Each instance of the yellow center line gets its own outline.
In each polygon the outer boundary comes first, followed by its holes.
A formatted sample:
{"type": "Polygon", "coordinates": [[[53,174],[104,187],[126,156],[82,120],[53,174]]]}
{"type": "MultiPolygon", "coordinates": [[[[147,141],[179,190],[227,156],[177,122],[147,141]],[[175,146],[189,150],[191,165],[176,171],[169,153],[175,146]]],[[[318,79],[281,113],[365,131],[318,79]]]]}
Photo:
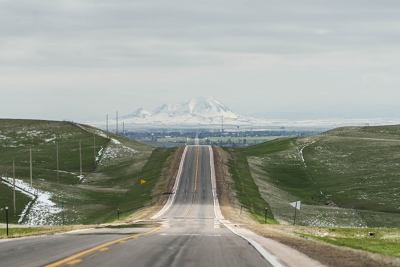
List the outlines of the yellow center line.
{"type": "Polygon", "coordinates": [[[117,243],[124,242],[130,239],[134,239],[143,236],[151,234],[162,229],[162,227],[158,227],[148,232],[141,234],[134,235],[122,238],[112,241],[103,244],[83,251],[50,264],[43,266],[46,267],[56,267],[66,263],[70,265],[76,264],[77,263],[81,261],[81,259],[78,259],[90,253],[97,251],[103,251],[109,249],[106,247],[113,245],[117,243]]]}
{"type": "Polygon", "coordinates": [[[74,265],[81,262],[83,260],[79,259],[78,259],[71,261],[66,264],[68,265],[74,265]]]}
{"type": "Polygon", "coordinates": [[[186,216],[186,217],[190,216],[191,213],[193,209],[194,205],[195,198],[197,186],[198,174],[198,166],[199,160],[200,148],[199,146],[197,147],[196,162],[195,176],[194,183],[194,188],[193,186],[194,191],[192,199],[192,203],[190,208],[186,216]]]}
{"type": "Polygon", "coordinates": [[[198,170],[199,156],[200,150],[198,146],[196,157],[196,166],[195,175],[194,188],[194,192],[196,192],[197,186],[198,174],[198,170]]]}

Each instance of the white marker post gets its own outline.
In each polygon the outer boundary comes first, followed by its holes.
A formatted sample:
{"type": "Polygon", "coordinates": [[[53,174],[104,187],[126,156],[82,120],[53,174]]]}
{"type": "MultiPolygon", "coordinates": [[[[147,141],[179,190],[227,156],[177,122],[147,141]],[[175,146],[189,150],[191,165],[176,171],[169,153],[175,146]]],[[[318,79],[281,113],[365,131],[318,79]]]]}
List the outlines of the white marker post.
{"type": "Polygon", "coordinates": [[[301,201],[295,201],[297,202],[293,202],[289,204],[295,208],[294,219],[294,224],[292,225],[295,225],[296,219],[296,210],[300,210],[301,201]]]}

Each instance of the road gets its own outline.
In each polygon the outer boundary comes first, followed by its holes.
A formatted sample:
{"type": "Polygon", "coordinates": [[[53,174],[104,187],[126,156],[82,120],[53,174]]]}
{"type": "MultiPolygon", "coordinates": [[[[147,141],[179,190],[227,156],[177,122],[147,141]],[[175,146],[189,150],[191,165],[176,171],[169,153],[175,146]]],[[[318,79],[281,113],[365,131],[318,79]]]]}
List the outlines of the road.
{"type": "Polygon", "coordinates": [[[0,242],[0,252],[1,266],[148,266],[246,266],[272,266],[265,258],[264,251],[256,250],[250,242],[235,234],[221,222],[216,215],[214,202],[213,185],[211,177],[212,169],[210,158],[211,149],[207,146],[187,146],[185,153],[184,161],[181,168],[181,177],[170,205],[155,216],[162,221],[162,227],[150,229],[110,229],[79,231],[74,233],[9,240],[0,242]]]}

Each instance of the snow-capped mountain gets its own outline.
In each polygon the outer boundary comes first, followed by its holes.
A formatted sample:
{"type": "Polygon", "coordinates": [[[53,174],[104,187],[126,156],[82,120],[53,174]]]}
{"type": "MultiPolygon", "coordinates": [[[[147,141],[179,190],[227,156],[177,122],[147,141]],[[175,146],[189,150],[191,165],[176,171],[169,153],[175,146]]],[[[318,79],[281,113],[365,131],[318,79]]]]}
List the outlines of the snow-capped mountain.
{"type": "Polygon", "coordinates": [[[121,118],[130,118],[134,117],[141,118],[145,118],[152,114],[151,113],[147,111],[142,108],[137,109],[135,112],[134,112],[130,114],[123,117],[121,118]]]}
{"type": "Polygon", "coordinates": [[[170,128],[180,129],[187,128],[228,129],[251,129],[277,129],[285,127],[290,128],[312,128],[329,129],[341,126],[372,125],[379,125],[398,124],[399,120],[373,119],[340,119],[334,118],[330,119],[298,120],[276,119],[264,119],[241,116],[233,111],[217,100],[212,97],[197,97],[182,103],[174,104],[165,104],[151,111],[140,108],[132,113],[118,118],[118,125],[116,119],[111,119],[107,121],[88,122],[87,124],[103,129],[114,128],[115,130],[119,127],[120,132],[124,126],[125,130],[164,128],[170,128]]]}
{"type": "MultiPolygon", "coordinates": [[[[182,103],[174,104],[165,104],[151,111],[147,111],[141,107],[132,113],[119,118],[119,125],[123,122],[126,129],[143,126],[144,127],[198,127],[205,126],[215,128],[222,128],[221,124],[228,125],[235,125],[252,124],[253,119],[242,116],[234,112],[219,101],[211,97],[197,97],[182,103]]],[[[109,125],[112,125],[116,123],[115,121],[109,121],[109,125]]]]}
{"type": "Polygon", "coordinates": [[[217,120],[222,121],[222,117],[232,119],[237,119],[241,117],[232,111],[221,103],[215,99],[211,97],[197,97],[185,102],[179,104],[175,104],[171,105],[165,104],[160,107],[156,109],[151,113],[151,117],[157,121],[161,119],[172,118],[177,122],[186,122],[190,121],[201,124],[206,123],[211,123],[217,120]]]}

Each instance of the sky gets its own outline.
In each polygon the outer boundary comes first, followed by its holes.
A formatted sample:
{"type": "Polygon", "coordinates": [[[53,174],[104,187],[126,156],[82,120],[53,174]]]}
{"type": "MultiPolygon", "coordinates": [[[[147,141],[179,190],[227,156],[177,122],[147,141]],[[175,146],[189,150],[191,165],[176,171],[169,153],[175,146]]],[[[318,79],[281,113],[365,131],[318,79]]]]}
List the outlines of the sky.
{"type": "Polygon", "coordinates": [[[192,1],[162,0],[130,1],[74,0],[62,1],[0,0],[0,118],[10,118],[88,121],[114,115],[117,110],[120,115],[130,114],[140,107],[150,111],[165,103],[174,104],[199,96],[212,96],[240,115],[261,115],[265,117],[310,118],[334,117],[353,118],[400,117],[400,0],[371,1],[367,0],[323,1],[234,0],[192,1]]]}

